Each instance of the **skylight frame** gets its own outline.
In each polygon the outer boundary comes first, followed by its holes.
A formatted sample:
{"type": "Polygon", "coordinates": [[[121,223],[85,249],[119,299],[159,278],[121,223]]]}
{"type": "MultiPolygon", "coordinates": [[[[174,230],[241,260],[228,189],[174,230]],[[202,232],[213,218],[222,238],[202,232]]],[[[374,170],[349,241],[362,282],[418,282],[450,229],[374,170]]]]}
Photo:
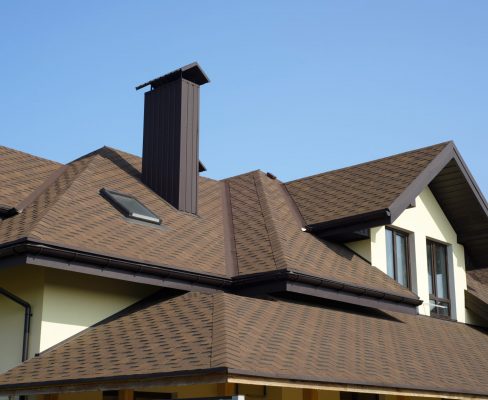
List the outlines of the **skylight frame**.
{"type": "Polygon", "coordinates": [[[145,222],[158,225],[161,225],[162,221],[159,217],[147,207],[143,204],[134,196],[110,190],[106,188],[102,188],[99,193],[106,199],[120,212],[127,218],[145,222]],[[119,201],[115,196],[123,197],[135,201],[140,207],[146,211],[147,215],[132,211],[119,201]]]}

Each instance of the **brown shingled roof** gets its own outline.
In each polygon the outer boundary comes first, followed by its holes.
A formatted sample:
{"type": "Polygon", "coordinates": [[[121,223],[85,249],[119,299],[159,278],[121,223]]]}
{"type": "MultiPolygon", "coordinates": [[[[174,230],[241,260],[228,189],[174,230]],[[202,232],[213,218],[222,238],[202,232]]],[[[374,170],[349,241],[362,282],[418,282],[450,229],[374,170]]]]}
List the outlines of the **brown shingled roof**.
{"type": "Polygon", "coordinates": [[[125,380],[129,375],[135,379],[151,374],[152,378],[163,375],[182,374],[224,367],[229,374],[313,382],[337,383],[469,394],[488,395],[488,342],[486,333],[463,324],[426,317],[390,312],[366,312],[362,310],[341,310],[280,301],[256,299],[221,293],[212,294],[189,293],[176,298],[160,302],[116,319],[95,326],[9,371],[0,376],[0,392],[8,393],[22,388],[28,391],[42,386],[72,384],[83,380],[85,384],[107,378],[125,380]]]}
{"type": "Polygon", "coordinates": [[[279,180],[270,178],[260,171],[256,171],[227,180],[230,188],[231,202],[237,258],[238,275],[242,275],[280,269],[286,269],[341,282],[415,298],[412,292],[400,285],[394,280],[344,246],[325,241],[301,230],[300,223],[294,213],[286,190],[279,180]]]}
{"type": "Polygon", "coordinates": [[[60,167],[59,163],[41,158],[19,151],[2,146],[0,146],[0,173],[1,177],[0,206],[15,207],[40,185],[53,171],[60,167]]]}
{"type": "Polygon", "coordinates": [[[488,268],[483,268],[485,269],[480,269],[471,271],[467,271],[466,278],[467,276],[467,290],[469,291],[481,300],[488,305],[488,268]]]}
{"type": "Polygon", "coordinates": [[[219,277],[243,276],[255,273],[282,270],[295,271],[336,282],[343,283],[411,299],[419,299],[414,294],[343,246],[323,241],[301,230],[290,199],[281,182],[268,178],[261,172],[254,172],[226,180],[228,188],[230,208],[228,218],[225,209],[226,197],[223,183],[200,177],[199,216],[178,211],[143,184],[140,179],[141,158],[113,149],[104,147],[59,168],[54,180],[51,176],[41,185],[42,189],[28,203],[21,213],[0,222],[0,242],[5,244],[26,238],[37,243],[128,260],[219,277]],[[163,228],[129,221],[98,193],[102,187],[134,196],[163,220],[163,228]],[[226,257],[227,242],[234,243],[236,256],[234,261],[226,257]],[[232,219],[232,228],[226,231],[227,218],[232,219]],[[235,269],[228,264],[236,262],[235,269]]]}
{"type": "Polygon", "coordinates": [[[426,168],[452,141],[376,160],[345,168],[323,173],[289,182],[285,185],[296,202],[307,225],[312,225],[341,219],[362,214],[388,209],[392,204],[426,168]]]}
{"type": "Polygon", "coordinates": [[[224,256],[222,194],[221,183],[200,177],[199,216],[179,212],[139,181],[141,158],[105,147],[68,164],[56,180],[49,185],[23,212],[13,217],[0,221],[0,242],[6,243],[25,237],[42,242],[53,243],[59,246],[109,254],[119,258],[135,259],[143,262],[164,264],[178,268],[222,276],[226,275],[224,256]],[[134,196],[163,220],[163,228],[128,222],[118,211],[98,193],[103,187],[134,196]]]}

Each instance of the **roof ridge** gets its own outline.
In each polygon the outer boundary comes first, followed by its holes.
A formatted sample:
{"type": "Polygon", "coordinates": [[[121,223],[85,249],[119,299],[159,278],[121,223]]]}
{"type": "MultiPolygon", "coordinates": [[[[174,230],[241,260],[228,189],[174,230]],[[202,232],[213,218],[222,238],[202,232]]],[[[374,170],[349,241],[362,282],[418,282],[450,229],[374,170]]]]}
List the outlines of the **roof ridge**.
{"type": "Polygon", "coordinates": [[[221,367],[227,367],[229,363],[229,356],[230,352],[233,348],[229,341],[229,333],[232,332],[232,327],[228,326],[227,320],[232,316],[228,309],[225,293],[222,292],[212,293],[212,315],[211,338],[211,345],[210,368],[221,367]]]}
{"type": "Polygon", "coordinates": [[[258,200],[262,213],[271,248],[275,262],[276,269],[288,268],[288,267],[285,255],[285,251],[279,238],[279,232],[272,217],[271,216],[273,212],[270,206],[263,186],[264,184],[261,179],[266,175],[261,171],[257,171],[253,173],[253,179],[256,189],[258,200]],[[263,202],[265,209],[266,212],[263,212],[263,202]],[[272,231],[270,235],[270,230],[272,231]]]}
{"type": "Polygon", "coordinates": [[[223,182],[231,180],[242,177],[248,175],[252,175],[255,173],[263,173],[263,171],[259,169],[254,169],[256,170],[253,170],[235,175],[221,179],[223,182]]]}
{"type": "Polygon", "coordinates": [[[0,151],[2,148],[4,149],[18,153],[20,153],[39,160],[49,162],[55,164],[63,165],[63,163],[53,160],[42,157],[20,150],[9,147],[2,145],[0,145],[0,151]]]}
{"type": "Polygon", "coordinates": [[[375,159],[351,165],[344,167],[333,169],[328,171],[320,172],[315,174],[285,182],[285,186],[299,181],[302,182],[316,177],[325,175],[362,166],[376,162],[391,159],[396,157],[410,154],[427,150],[441,145],[444,147],[454,142],[451,140],[416,149],[410,150],[403,152],[394,154],[389,156],[377,158],[375,159]]]}
{"type": "Polygon", "coordinates": [[[81,158],[71,162],[61,167],[65,170],[52,182],[50,182],[31,204],[30,204],[25,208],[29,208],[35,205],[43,195],[46,195],[47,191],[54,186],[65,176],[69,174],[71,170],[76,168],[76,164],[85,161],[81,166],[80,170],[74,171],[74,175],[70,178],[68,177],[66,186],[59,192],[55,194],[55,199],[47,204],[47,205],[37,217],[29,228],[29,236],[31,236],[31,232],[33,232],[37,226],[49,212],[64,194],[80,176],[92,162],[98,153],[92,152],[81,158]]]}

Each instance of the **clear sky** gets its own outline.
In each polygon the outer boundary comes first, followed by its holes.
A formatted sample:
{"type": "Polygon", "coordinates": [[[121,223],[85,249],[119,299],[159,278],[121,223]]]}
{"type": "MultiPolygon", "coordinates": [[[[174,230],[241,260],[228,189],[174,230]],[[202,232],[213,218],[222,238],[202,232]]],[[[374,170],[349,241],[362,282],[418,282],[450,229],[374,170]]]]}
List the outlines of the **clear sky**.
{"type": "Polygon", "coordinates": [[[197,60],[212,80],[201,89],[201,159],[208,168],[207,176],[220,178],[258,169],[272,172],[284,181],[448,140],[454,140],[486,196],[488,191],[488,1],[452,0],[364,1],[228,1],[16,1],[0,0],[0,144],[66,163],[105,144],[139,155],[142,147],[143,94],[134,90],[135,85],[197,60]]]}

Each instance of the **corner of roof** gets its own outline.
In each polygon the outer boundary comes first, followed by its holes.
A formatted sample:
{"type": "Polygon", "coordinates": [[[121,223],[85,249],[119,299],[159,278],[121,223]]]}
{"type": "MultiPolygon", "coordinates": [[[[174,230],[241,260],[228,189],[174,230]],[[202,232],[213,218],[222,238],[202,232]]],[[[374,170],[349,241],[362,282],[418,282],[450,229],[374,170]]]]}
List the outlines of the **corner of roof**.
{"type": "Polygon", "coordinates": [[[449,140],[441,143],[415,150],[416,152],[439,147],[439,151],[422,171],[389,206],[388,209],[391,214],[392,223],[414,200],[435,178],[450,161],[454,159],[467,179],[470,180],[482,201],[485,209],[488,207],[481,192],[460,154],[453,140],[449,140]]]}
{"type": "Polygon", "coordinates": [[[23,156],[36,159],[43,162],[55,164],[60,165],[64,165],[60,162],[42,157],[26,152],[6,146],[2,145],[0,145],[0,152],[3,151],[13,152],[19,154],[23,155],[23,156]]]}
{"type": "Polygon", "coordinates": [[[285,185],[291,185],[298,182],[302,182],[313,178],[332,173],[340,171],[354,168],[358,167],[378,161],[384,160],[399,156],[410,154],[427,150],[432,149],[437,147],[441,147],[440,152],[446,147],[450,145],[455,147],[454,140],[449,140],[443,142],[419,148],[398,153],[392,155],[371,160],[348,166],[343,167],[321,172],[307,176],[295,179],[290,181],[284,182],[285,185]]]}
{"type": "Polygon", "coordinates": [[[255,170],[253,170],[246,172],[238,174],[228,177],[221,179],[222,182],[231,181],[229,180],[237,179],[241,177],[247,176],[251,175],[252,177],[255,173],[259,172],[263,172],[261,170],[257,169],[255,170]]]}

